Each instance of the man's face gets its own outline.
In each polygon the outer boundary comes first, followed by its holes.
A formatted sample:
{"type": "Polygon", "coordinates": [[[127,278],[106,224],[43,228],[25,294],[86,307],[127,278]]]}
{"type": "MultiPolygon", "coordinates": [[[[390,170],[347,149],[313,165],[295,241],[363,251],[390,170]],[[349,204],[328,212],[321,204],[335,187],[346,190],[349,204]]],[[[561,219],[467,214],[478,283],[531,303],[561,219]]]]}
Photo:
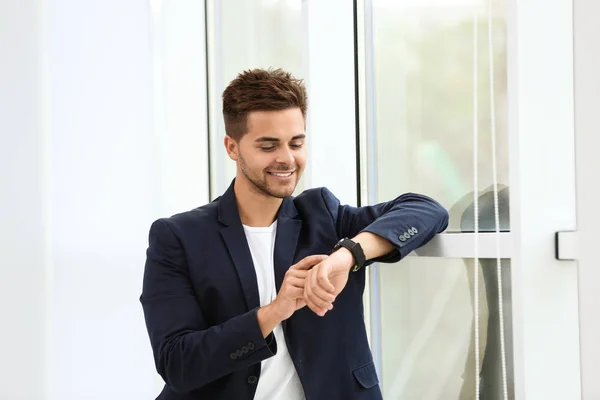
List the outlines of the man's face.
{"type": "Polygon", "coordinates": [[[238,143],[226,136],[225,143],[229,156],[238,163],[238,179],[246,179],[254,187],[264,194],[279,198],[284,198],[292,195],[305,167],[306,159],[305,136],[305,121],[299,108],[291,108],[286,110],[274,111],[254,111],[249,114],[247,120],[247,132],[238,143]]]}

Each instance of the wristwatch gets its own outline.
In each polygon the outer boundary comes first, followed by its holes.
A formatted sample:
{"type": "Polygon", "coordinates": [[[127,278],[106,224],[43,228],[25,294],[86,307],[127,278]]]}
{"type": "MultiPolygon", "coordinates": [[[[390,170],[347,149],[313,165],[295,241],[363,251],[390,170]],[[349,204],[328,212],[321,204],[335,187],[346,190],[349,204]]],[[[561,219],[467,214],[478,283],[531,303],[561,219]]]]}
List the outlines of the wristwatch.
{"type": "Polygon", "coordinates": [[[331,252],[332,253],[342,247],[348,249],[352,254],[354,258],[355,265],[352,267],[351,271],[353,272],[357,271],[365,265],[366,259],[364,253],[360,244],[352,240],[347,238],[343,238],[335,245],[331,252]]]}

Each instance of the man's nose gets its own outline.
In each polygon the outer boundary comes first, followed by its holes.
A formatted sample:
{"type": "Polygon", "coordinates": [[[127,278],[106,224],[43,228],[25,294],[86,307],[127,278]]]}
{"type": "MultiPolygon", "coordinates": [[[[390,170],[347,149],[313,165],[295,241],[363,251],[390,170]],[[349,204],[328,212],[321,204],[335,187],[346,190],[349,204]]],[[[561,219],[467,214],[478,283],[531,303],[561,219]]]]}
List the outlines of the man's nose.
{"type": "Polygon", "coordinates": [[[294,163],[294,158],[293,154],[290,149],[286,148],[281,149],[277,154],[276,161],[277,163],[286,164],[290,165],[294,163]]]}

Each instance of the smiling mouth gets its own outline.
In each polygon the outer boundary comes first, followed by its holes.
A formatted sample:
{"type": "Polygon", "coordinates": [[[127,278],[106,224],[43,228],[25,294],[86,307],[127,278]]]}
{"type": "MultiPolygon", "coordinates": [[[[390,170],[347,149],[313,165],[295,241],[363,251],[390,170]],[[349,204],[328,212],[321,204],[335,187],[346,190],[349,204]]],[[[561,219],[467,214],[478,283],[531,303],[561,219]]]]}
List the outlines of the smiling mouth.
{"type": "Polygon", "coordinates": [[[289,172],[267,172],[270,174],[274,176],[284,178],[289,177],[296,171],[291,171],[289,172]]]}

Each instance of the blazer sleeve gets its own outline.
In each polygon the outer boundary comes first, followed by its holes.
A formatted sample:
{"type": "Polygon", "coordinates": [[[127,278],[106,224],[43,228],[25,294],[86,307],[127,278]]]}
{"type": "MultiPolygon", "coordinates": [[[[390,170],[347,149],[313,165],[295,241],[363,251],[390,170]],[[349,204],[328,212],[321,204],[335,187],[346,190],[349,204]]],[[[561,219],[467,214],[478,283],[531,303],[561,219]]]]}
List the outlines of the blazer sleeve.
{"type": "Polygon", "coordinates": [[[391,201],[368,206],[356,207],[345,205],[341,205],[339,200],[326,188],[322,188],[321,193],[336,226],[337,233],[339,238],[347,237],[352,238],[362,232],[370,232],[388,240],[396,248],[392,253],[372,260],[368,260],[367,265],[376,262],[394,263],[398,261],[411,252],[429,242],[435,235],[444,231],[448,225],[448,211],[436,201],[424,195],[412,193],[406,193],[391,201]]]}
{"type": "Polygon", "coordinates": [[[169,387],[176,392],[185,394],[237,370],[244,369],[276,354],[276,342],[271,334],[266,340],[262,334],[257,320],[256,309],[230,319],[219,325],[209,326],[203,315],[189,277],[184,250],[167,219],[159,219],[152,224],[149,234],[149,243],[144,273],[142,294],[140,298],[157,370],[169,387]]]}

